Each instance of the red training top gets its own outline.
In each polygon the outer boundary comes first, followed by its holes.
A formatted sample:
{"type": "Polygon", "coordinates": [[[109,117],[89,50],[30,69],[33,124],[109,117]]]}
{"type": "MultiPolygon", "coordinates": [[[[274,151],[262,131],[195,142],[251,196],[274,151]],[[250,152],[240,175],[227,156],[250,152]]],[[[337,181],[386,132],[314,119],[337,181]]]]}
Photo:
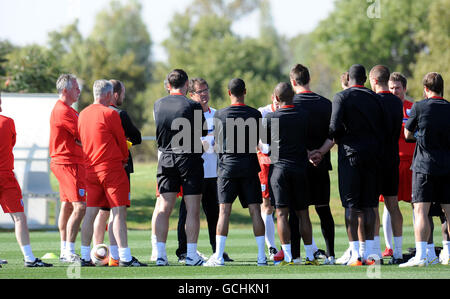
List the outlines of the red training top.
{"type": "Polygon", "coordinates": [[[86,169],[92,171],[103,171],[119,167],[123,167],[123,163],[127,163],[129,153],[125,135],[119,114],[114,110],[100,104],[92,104],[80,113],[78,124],[78,129],[82,144],[86,169]]]}
{"type": "Polygon", "coordinates": [[[0,115],[0,172],[8,171],[12,171],[14,168],[14,163],[13,148],[16,142],[16,138],[15,125],[13,119],[0,115]]]}
{"type": "Polygon", "coordinates": [[[58,100],[51,114],[50,123],[50,137],[49,152],[53,163],[60,164],[83,164],[83,156],[82,147],[75,142],[80,139],[79,137],[77,125],[78,121],[78,112],[60,100],[58,100]]]}

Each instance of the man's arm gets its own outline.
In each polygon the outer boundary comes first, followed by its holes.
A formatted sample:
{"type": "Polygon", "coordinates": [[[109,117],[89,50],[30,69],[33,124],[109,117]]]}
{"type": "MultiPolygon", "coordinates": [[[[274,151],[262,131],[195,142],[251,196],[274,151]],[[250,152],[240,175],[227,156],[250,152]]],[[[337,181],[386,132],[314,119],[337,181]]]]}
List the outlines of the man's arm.
{"type": "Polygon", "coordinates": [[[136,127],[126,111],[121,111],[120,114],[122,124],[125,134],[125,135],[133,145],[137,145],[142,143],[142,137],[141,133],[137,127],[136,127]]]}
{"type": "Polygon", "coordinates": [[[329,132],[330,140],[338,141],[339,139],[343,134],[345,129],[343,123],[344,107],[341,95],[337,94],[334,99],[332,105],[332,113],[330,121],[330,128],[329,132]]]}
{"type": "Polygon", "coordinates": [[[415,103],[417,104],[414,104],[411,110],[410,117],[405,125],[405,129],[404,131],[406,142],[411,143],[415,143],[417,140],[415,136],[414,135],[417,130],[418,126],[418,122],[419,116],[417,112],[417,108],[419,104],[420,103],[415,103]]]}

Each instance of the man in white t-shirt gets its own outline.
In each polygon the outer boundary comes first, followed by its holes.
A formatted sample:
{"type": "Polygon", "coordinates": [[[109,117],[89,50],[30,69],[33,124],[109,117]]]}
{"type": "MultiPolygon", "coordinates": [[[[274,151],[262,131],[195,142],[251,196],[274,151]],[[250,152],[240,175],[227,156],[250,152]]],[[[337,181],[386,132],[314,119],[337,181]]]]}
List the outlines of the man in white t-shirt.
{"type": "MultiPolygon", "coordinates": [[[[217,155],[214,150],[214,114],[217,111],[209,106],[210,95],[208,83],[203,78],[195,78],[190,80],[188,92],[191,99],[201,104],[208,127],[208,135],[202,138],[204,153],[202,157],[204,161],[204,178],[202,202],[203,211],[205,213],[208,226],[209,238],[213,253],[215,253],[216,247],[216,228],[219,215],[219,207],[217,193],[217,155]]],[[[178,228],[178,249],[175,251],[181,263],[184,259],[187,249],[186,235],[185,231],[186,207],[183,199],[180,206],[178,228]]],[[[229,262],[233,261],[229,257],[227,253],[223,253],[224,261],[229,262]]]]}

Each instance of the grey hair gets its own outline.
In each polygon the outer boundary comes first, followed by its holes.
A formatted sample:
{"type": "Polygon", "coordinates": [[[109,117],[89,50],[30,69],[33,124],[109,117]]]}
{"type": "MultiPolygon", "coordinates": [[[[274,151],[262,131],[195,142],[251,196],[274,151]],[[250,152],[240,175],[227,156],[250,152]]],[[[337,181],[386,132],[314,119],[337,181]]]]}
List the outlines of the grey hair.
{"type": "Polygon", "coordinates": [[[95,81],[93,88],[94,99],[98,99],[102,97],[104,95],[109,93],[113,93],[113,85],[110,81],[102,79],[100,80],[95,81]]]}
{"type": "Polygon", "coordinates": [[[73,87],[73,81],[77,81],[77,77],[71,74],[62,74],[58,79],[56,83],[56,87],[58,92],[58,94],[62,94],[62,93],[64,89],[69,90],[71,90],[73,87]]]}

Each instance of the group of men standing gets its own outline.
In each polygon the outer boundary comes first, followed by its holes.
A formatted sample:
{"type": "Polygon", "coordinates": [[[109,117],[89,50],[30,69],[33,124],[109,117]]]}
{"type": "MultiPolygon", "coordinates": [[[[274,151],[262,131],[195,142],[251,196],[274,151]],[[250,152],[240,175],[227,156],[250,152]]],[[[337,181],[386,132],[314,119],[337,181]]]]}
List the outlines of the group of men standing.
{"type": "MultiPolygon", "coordinates": [[[[402,267],[427,265],[426,247],[430,234],[429,210],[432,203],[439,203],[449,225],[450,211],[450,125],[450,103],[443,98],[443,78],[437,73],[426,74],[423,84],[426,99],[413,105],[405,100],[406,80],[400,73],[391,74],[387,67],[379,65],[370,70],[369,78],[372,90],[363,87],[367,80],[366,69],[361,65],[353,65],[343,78],[343,91],[337,94],[332,102],[310,90],[310,73],[305,66],[298,64],[291,70],[289,83],[279,83],[273,92],[271,104],[258,110],[245,104],[246,86],[242,79],[232,79],[227,87],[231,106],[217,111],[209,107],[209,86],[205,79],[197,78],[190,80],[186,72],[180,69],[173,70],[167,77],[168,96],[157,101],[154,106],[158,152],[157,188],[158,196],[152,220],[152,241],[156,266],[169,266],[166,249],[170,216],[181,191],[183,198],[183,218],[179,234],[183,235],[186,266],[224,266],[230,259],[225,251],[232,206],[237,197],[250,214],[257,246],[257,266],[267,266],[266,242],[270,255],[282,255],[281,267],[291,265],[300,261],[300,238],[305,246],[305,265],[319,265],[308,208],[313,204],[319,216],[327,249],[325,264],[336,264],[334,248],[335,227],[330,205],[331,148],[338,146],[339,193],[345,212],[346,229],[349,240],[348,257],[344,263],[352,267],[380,261],[378,208],[381,194],[391,220],[395,249],[390,263],[402,267]],[[403,220],[398,205],[400,190],[402,200],[413,199],[416,255],[408,261],[403,260],[402,246],[403,220]],[[197,250],[200,225],[200,204],[206,213],[213,255],[207,261],[197,250]],[[276,249],[273,215],[275,209],[281,250],[276,249]],[[403,149],[413,150],[410,143],[416,142],[414,158],[403,149]]],[[[80,262],[81,266],[93,266],[90,257],[92,239],[103,240],[106,223],[109,218],[110,266],[135,267],[146,266],[131,255],[128,243],[126,219],[130,200],[131,146],[142,143],[141,135],[125,111],[118,109],[125,97],[125,86],[118,80],[98,80],[93,85],[94,103],[78,114],[71,106],[79,99],[80,91],[76,76],[65,74],[58,79],[57,88],[60,98],[53,110],[50,122],[50,142],[51,170],[59,181],[62,206],[59,221],[62,262],[80,262]],[[75,241],[81,225],[81,257],[75,254],[75,241]]],[[[14,121],[0,116],[1,155],[6,158],[0,164],[0,202],[5,212],[11,213],[16,224],[16,234],[28,267],[46,267],[51,266],[34,257],[31,249],[20,190],[14,176],[12,150],[15,143],[14,121]]],[[[448,241],[444,247],[446,254],[443,263],[448,263],[448,241]]]]}

